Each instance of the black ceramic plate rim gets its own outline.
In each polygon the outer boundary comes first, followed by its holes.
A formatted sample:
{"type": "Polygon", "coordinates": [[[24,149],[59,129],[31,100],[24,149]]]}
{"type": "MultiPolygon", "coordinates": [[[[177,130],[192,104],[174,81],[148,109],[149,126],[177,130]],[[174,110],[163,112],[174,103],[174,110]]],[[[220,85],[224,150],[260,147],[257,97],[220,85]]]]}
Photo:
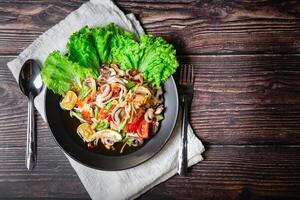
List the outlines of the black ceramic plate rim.
{"type": "MultiPolygon", "coordinates": [[[[63,147],[58,140],[57,136],[53,133],[52,129],[48,120],[47,105],[47,94],[49,91],[46,87],[46,91],[44,95],[45,101],[44,106],[46,121],[51,132],[51,134],[55,141],[65,154],[67,155],[74,160],[83,165],[87,167],[99,170],[110,171],[117,171],[124,170],[135,167],[149,160],[159,153],[161,151],[168,141],[173,133],[177,120],[179,107],[178,92],[173,76],[172,75],[169,79],[174,87],[175,94],[174,99],[174,106],[172,106],[172,109],[175,109],[175,120],[172,122],[170,131],[165,139],[162,144],[162,145],[157,148],[155,152],[153,152],[146,158],[145,158],[138,162],[129,166],[119,167],[115,167],[109,168],[96,166],[96,165],[92,163],[88,164],[82,161],[74,156],[63,147]]],[[[109,156],[101,155],[101,156],[105,157],[109,158],[109,156]]],[[[130,155],[129,153],[128,155],[121,156],[119,157],[124,157],[130,155]]],[[[139,149],[141,149],[145,146],[143,146],[139,149]]],[[[87,151],[83,149],[82,151],[87,151]]]]}

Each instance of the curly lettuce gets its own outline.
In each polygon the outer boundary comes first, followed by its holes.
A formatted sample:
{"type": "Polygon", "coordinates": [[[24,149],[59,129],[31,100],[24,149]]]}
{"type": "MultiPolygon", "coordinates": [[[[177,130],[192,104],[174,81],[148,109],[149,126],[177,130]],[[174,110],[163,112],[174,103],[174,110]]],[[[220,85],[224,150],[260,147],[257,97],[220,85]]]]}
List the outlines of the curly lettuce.
{"type": "Polygon", "coordinates": [[[68,53],[68,57],[72,62],[76,62],[80,64],[81,66],[86,67],[90,67],[98,70],[100,64],[99,63],[98,55],[93,42],[92,33],[91,29],[90,29],[86,26],[74,33],[70,36],[69,41],[67,45],[68,53]]]}
{"type": "Polygon", "coordinates": [[[100,59],[100,63],[107,63],[110,51],[109,44],[113,34],[111,31],[106,30],[106,28],[101,28],[97,27],[97,28],[92,29],[92,36],[95,47],[99,58],[100,59]]]}
{"type": "Polygon", "coordinates": [[[176,51],[173,46],[160,37],[155,37],[151,35],[143,35],[139,38],[134,34],[123,29],[115,24],[112,23],[102,28],[96,28],[92,29],[95,46],[102,63],[109,63],[113,62],[118,64],[122,70],[129,70],[138,69],[143,73],[146,81],[150,83],[154,83],[158,87],[170,77],[176,70],[179,65],[176,58],[176,51]]]}
{"type": "Polygon", "coordinates": [[[72,34],[67,45],[68,55],[64,56],[58,51],[51,52],[45,62],[42,71],[42,76],[43,80],[49,89],[58,94],[64,94],[73,87],[80,88],[81,81],[87,77],[92,77],[96,78],[99,74],[99,66],[103,63],[115,63],[119,65],[122,70],[131,70],[136,69],[140,71],[144,74],[145,80],[149,83],[154,83],[158,88],[176,71],[178,64],[176,57],[176,51],[173,46],[160,37],[155,37],[151,35],[143,35],[139,38],[133,33],[127,31],[112,23],[104,27],[91,29],[86,26],[72,34]]]}
{"type": "Polygon", "coordinates": [[[66,92],[72,88],[75,89],[81,89],[81,83],[86,77],[90,77],[97,78],[97,72],[93,68],[89,68],[83,67],[78,64],[71,61],[65,56],[61,55],[60,51],[54,51],[48,56],[41,71],[41,75],[44,82],[46,86],[56,94],[64,95],[66,92]]]}
{"type": "Polygon", "coordinates": [[[140,45],[141,53],[139,69],[144,75],[146,81],[150,83],[154,83],[158,87],[170,77],[176,70],[179,65],[176,58],[176,51],[173,46],[160,37],[155,37],[151,35],[142,35],[140,38],[140,45]]]}
{"type": "Polygon", "coordinates": [[[109,63],[114,62],[119,64],[120,68],[124,70],[131,69],[138,69],[139,59],[140,59],[139,54],[140,49],[139,47],[139,43],[135,40],[136,36],[132,33],[125,30],[112,23],[102,28],[94,28],[92,31],[94,42],[96,48],[100,59],[102,63],[109,63]]]}

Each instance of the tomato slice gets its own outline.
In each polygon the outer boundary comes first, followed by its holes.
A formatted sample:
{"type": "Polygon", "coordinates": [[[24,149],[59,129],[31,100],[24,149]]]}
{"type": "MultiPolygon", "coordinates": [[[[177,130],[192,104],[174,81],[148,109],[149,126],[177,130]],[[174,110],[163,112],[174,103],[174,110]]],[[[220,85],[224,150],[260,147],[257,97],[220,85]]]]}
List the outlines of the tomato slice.
{"type": "Polygon", "coordinates": [[[79,106],[77,107],[82,107],[84,104],[84,102],[79,98],[78,97],[76,104],[79,106]]]}
{"type": "Polygon", "coordinates": [[[93,101],[93,96],[92,95],[88,95],[86,98],[86,103],[89,104],[93,101]]]}
{"type": "Polygon", "coordinates": [[[98,119],[102,120],[106,118],[107,118],[107,114],[103,111],[105,110],[104,109],[100,110],[98,115],[98,119]]]}
{"type": "Polygon", "coordinates": [[[134,132],[134,126],[132,124],[128,123],[129,124],[126,124],[125,128],[126,132],[134,132]]]}
{"type": "Polygon", "coordinates": [[[143,120],[144,116],[143,117],[144,111],[143,109],[139,109],[137,113],[136,114],[135,118],[133,119],[133,123],[137,123],[136,124],[141,122],[143,120]]]}
{"type": "Polygon", "coordinates": [[[143,116],[144,111],[143,109],[139,109],[135,116],[135,118],[134,118],[132,123],[127,123],[125,127],[126,132],[138,133],[138,129],[140,128],[142,122],[146,120],[144,120],[144,114],[143,116]]]}
{"type": "Polygon", "coordinates": [[[119,94],[120,88],[116,87],[113,87],[112,92],[113,92],[112,97],[117,97],[119,94]]]}
{"type": "Polygon", "coordinates": [[[107,115],[106,119],[110,122],[111,120],[112,122],[112,115],[107,115]]]}
{"type": "Polygon", "coordinates": [[[137,133],[137,131],[142,120],[141,116],[140,118],[135,117],[137,118],[134,118],[133,122],[131,123],[127,123],[125,127],[126,132],[130,132],[137,133]]]}
{"type": "Polygon", "coordinates": [[[89,112],[84,110],[84,111],[81,112],[82,118],[87,121],[90,121],[91,120],[90,113],[89,112]]]}
{"type": "Polygon", "coordinates": [[[149,138],[150,123],[149,123],[144,119],[140,122],[137,132],[140,137],[145,139],[149,138]]]}

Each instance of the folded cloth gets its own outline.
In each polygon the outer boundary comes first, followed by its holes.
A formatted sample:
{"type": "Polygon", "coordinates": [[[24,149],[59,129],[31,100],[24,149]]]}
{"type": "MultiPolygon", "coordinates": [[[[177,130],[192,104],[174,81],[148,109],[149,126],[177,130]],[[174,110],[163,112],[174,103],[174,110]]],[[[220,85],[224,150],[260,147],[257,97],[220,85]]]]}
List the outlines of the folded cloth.
{"type": "MultiPolygon", "coordinates": [[[[176,169],[178,149],[180,137],[181,123],[177,123],[172,135],[167,143],[160,152],[148,161],[140,165],[130,169],[118,171],[103,171],[90,168],[83,165],[74,160],[70,157],[66,155],[70,163],[75,170],[92,199],[133,199],[160,183],[176,174],[176,169]]],[[[139,35],[144,33],[140,24],[132,14],[125,15],[111,0],[91,0],[70,14],[63,20],[40,36],[16,58],[7,64],[17,81],[22,64],[28,59],[34,59],[41,63],[43,63],[50,52],[54,50],[59,50],[64,53],[66,52],[66,46],[69,36],[74,32],[86,25],[91,27],[98,26],[104,26],[109,23],[113,22],[126,29],[139,35]]],[[[194,134],[190,124],[188,130],[188,163],[190,167],[203,159],[201,155],[205,150],[201,142],[194,134]]],[[[45,87],[41,94],[36,97],[34,104],[41,116],[46,120],[44,107],[45,99],[45,87]]],[[[177,122],[182,122],[179,118],[177,122]]]]}

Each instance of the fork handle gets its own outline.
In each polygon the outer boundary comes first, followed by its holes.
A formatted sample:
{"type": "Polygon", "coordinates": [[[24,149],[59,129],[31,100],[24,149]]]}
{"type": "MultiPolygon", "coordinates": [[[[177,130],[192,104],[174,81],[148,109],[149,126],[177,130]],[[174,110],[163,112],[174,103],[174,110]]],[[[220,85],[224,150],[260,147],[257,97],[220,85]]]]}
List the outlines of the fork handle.
{"type": "Polygon", "coordinates": [[[184,176],[188,175],[187,174],[188,165],[187,158],[187,137],[188,119],[189,103],[190,103],[189,99],[187,96],[183,96],[183,115],[182,120],[181,137],[179,149],[178,162],[178,167],[177,171],[179,175],[184,176]]]}

